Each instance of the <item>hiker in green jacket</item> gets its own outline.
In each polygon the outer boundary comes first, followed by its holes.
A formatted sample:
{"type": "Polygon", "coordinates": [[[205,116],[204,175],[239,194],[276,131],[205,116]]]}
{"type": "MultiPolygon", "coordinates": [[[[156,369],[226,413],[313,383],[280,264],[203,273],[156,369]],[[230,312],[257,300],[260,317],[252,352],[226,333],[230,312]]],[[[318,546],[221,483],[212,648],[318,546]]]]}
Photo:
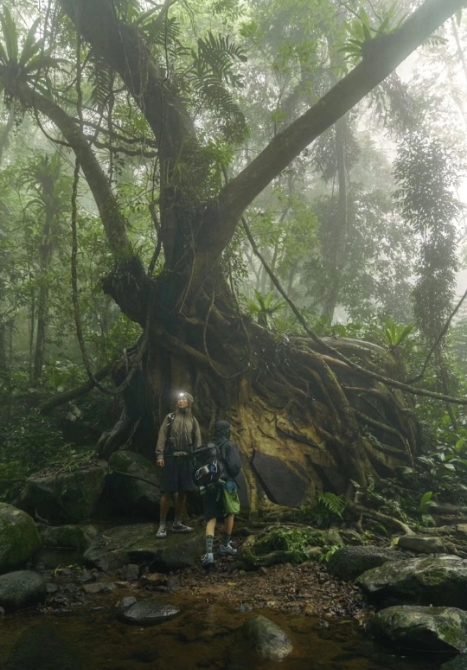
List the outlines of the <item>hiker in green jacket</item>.
{"type": "Polygon", "coordinates": [[[162,468],[162,492],[160,504],[160,524],[157,534],[157,538],[165,538],[167,534],[166,518],[170,507],[171,499],[175,497],[175,518],[172,528],[173,532],[184,533],[191,532],[192,528],[182,523],[181,519],[185,509],[187,491],[193,490],[191,459],[192,451],[201,445],[201,435],[199,425],[191,410],[194,398],[188,393],[182,392],[178,395],[176,411],[166,416],[161,426],[158,437],[156,449],[156,460],[157,466],[162,468]]]}
{"type": "Polygon", "coordinates": [[[224,524],[224,532],[218,552],[218,556],[235,556],[238,550],[231,545],[231,538],[234,525],[235,513],[239,513],[240,505],[235,478],[240,473],[240,458],[237,446],[230,439],[230,424],[226,421],[218,421],[215,425],[215,436],[210,442],[216,444],[220,457],[223,462],[224,474],[221,480],[217,483],[207,487],[202,491],[206,524],[206,553],[201,560],[203,567],[209,567],[214,564],[213,544],[217,520],[222,520],[224,524]]]}

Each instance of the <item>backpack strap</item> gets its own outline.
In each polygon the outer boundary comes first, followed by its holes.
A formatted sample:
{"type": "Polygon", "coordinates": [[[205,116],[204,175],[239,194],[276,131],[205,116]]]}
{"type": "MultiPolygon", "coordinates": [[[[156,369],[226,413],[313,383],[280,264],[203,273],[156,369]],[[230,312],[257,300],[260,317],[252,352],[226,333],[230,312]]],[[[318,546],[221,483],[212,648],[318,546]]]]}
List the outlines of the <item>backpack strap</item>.
{"type": "Polygon", "coordinates": [[[168,444],[171,437],[172,427],[175,416],[175,412],[171,412],[173,413],[168,414],[167,428],[166,441],[165,446],[166,448],[168,444]]]}

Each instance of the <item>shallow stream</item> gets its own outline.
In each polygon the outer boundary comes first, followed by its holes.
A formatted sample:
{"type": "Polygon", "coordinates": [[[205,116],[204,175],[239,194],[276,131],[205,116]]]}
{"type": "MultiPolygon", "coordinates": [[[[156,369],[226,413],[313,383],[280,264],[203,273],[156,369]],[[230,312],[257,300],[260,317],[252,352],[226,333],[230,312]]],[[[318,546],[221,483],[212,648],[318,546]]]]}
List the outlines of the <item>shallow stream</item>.
{"type": "Polygon", "coordinates": [[[180,605],[181,614],[175,619],[156,626],[143,628],[122,623],[116,617],[116,604],[119,598],[116,594],[102,595],[98,606],[85,604],[71,613],[62,615],[25,613],[4,616],[1,621],[0,670],[192,670],[239,670],[245,668],[257,668],[261,670],[391,670],[437,670],[447,657],[434,655],[424,658],[407,658],[391,655],[390,650],[380,648],[363,633],[357,622],[349,620],[326,621],[303,615],[289,615],[268,611],[261,612],[288,632],[294,644],[294,653],[281,663],[266,662],[256,657],[248,647],[241,628],[245,621],[259,612],[244,612],[178,595],[157,597],[158,601],[180,605]]]}

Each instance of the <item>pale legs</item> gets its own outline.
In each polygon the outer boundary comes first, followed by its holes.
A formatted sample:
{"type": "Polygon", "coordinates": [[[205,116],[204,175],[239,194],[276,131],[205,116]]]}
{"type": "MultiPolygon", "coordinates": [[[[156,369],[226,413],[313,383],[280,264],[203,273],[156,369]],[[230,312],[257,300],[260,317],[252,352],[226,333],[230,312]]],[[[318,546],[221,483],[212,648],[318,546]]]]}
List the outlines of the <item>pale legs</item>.
{"type": "Polygon", "coordinates": [[[175,512],[175,518],[173,526],[174,532],[190,532],[192,529],[181,522],[181,518],[185,511],[186,503],[186,492],[182,492],[178,493],[164,493],[161,495],[160,506],[160,525],[157,533],[157,537],[166,537],[167,533],[166,526],[166,519],[172,500],[174,500],[175,512]]]}

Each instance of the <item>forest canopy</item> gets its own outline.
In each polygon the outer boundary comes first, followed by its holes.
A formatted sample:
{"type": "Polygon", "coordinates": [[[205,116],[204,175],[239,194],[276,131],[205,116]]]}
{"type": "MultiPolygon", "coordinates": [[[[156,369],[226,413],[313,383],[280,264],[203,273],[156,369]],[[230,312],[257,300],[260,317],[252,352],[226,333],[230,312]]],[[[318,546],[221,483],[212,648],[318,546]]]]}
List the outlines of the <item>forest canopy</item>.
{"type": "Polygon", "coordinates": [[[97,445],[100,458],[124,446],[153,459],[155,434],[178,389],[191,391],[206,435],[218,418],[229,417],[248,467],[245,472],[252,505],[275,503],[261,472],[260,455],[284,461],[310,485],[306,495],[329,489],[341,494],[399,472],[414,473],[427,446],[442,454],[464,440],[466,347],[462,273],[465,262],[464,229],[467,66],[462,49],[467,36],[464,0],[391,1],[291,0],[167,0],[162,4],[149,0],[20,0],[3,4],[0,16],[0,87],[2,91],[0,149],[0,392],[2,400],[0,446],[6,483],[58,458],[81,457],[97,445]],[[29,417],[20,430],[17,416],[29,417]]]}

